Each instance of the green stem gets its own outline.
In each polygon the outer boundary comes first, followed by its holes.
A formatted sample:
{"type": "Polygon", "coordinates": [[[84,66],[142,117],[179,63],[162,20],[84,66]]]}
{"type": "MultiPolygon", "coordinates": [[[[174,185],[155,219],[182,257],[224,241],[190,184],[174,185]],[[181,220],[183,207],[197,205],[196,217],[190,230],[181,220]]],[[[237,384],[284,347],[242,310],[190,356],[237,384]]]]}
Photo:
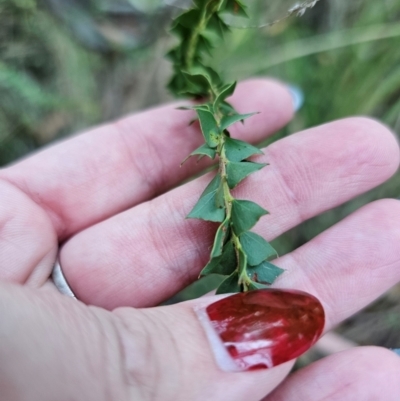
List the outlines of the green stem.
{"type": "Polygon", "coordinates": [[[185,61],[184,62],[184,66],[189,72],[193,65],[194,56],[196,53],[196,48],[198,43],[199,37],[202,32],[207,26],[209,21],[215,12],[217,12],[224,0],[220,0],[211,10],[207,11],[209,5],[213,3],[213,0],[209,0],[204,7],[202,11],[201,17],[197,26],[194,27],[191,37],[190,37],[185,61]]]}
{"type": "MultiPolygon", "coordinates": [[[[219,162],[219,173],[221,177],[223,188],[224,199],[226,211],[226,216],[229,220],[231,218],[232,208],[232,202],[235,200],[230,191],[227,179],[227,172],[226,168],[228,161],[225,151],[225,134],[222,134],[218,148],[219,162]]],[[[242,251],[242,247],[239,238],[232,229],[231,231],[232,239],[235,249],[237,263],[239,274],[239,283],[243,285],[244,291],[248,291],[248,284],[251,280],[249,278],[247,274],[246,268],[240,270],[240,251],[242,251]]],[[[247,260],[247,256],[245,255],[245,256],[247,260]]]]}

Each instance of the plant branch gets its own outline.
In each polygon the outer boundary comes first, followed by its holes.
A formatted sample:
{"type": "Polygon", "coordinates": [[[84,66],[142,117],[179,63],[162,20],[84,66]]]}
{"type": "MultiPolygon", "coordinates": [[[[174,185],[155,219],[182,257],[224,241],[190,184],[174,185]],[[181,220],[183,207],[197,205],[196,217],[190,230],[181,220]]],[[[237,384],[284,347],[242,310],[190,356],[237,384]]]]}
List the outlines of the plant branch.
{"type": "Polygon", "coordinates": [[[209,274],[221,274],[227,276],[218,289],[217,293],[245,291],[261,288],[273,282],[284,270],[267,261],[277,253],[268,242],[250,230],[267,211],[255,203],[247,200],[236,199],[230,191],[249,175],[263,168],[265,164],[255,163],[247,159],[252,155],[262,153],[259,149],[245,142],[231,138],[228,129],[232,125],[243,121],[254,114],[239,114],[226,100],[235,92],[236,83],[225,83],[218,73],[202,63],[202,55],[205,50],[217,45],[216,41],[228,28],[220,16],[220,12],[242,13],[246,15],[243,0],[210,0],[202,2],[198,0],[193,8],[185,12],[176,19],[173,29],[180,39],[180,44],[170,52],[170,57],[174,63],[174,75],[168,87],[176,94],[197,98],[207,98],[206,103],[191,107],[196,111],[205,143],[189,155],[192,156],[219,158],[219,168],[217,174],[204,191],[188,217],[221,223],[215,236],[209,262],[202,271],[201,276],[209,274]]]}

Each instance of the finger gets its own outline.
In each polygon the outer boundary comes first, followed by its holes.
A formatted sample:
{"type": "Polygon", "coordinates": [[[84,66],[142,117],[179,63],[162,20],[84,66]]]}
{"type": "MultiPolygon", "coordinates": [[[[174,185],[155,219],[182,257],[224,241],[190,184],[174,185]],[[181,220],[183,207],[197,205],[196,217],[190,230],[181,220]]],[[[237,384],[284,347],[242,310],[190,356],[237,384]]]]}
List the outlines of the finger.
{"type": "Polygon", "coordinates": [[[335,354],[313,364],[293,374],[263,401],[296,401],[300,400],[315,401],[350,401],[375,400],[396,401],[400,399],[400,383],[399,379],[400,363],[400,358],[390,351],[383,348],[371,347],[362,347],[335,354]]]}
{"type": "Polygon", "coordinates": [[[38,287],[44,283],[49,275],[56,256],[58,245],[57,237],[48,215],[24,193],[8,183],[0,180],[0,280],[16,282],[38,287]]]}
{"type": "Polygon", "coordinates": [[[323,302],[330,328],[334,326],[366,306],[400,281],[400,249],[398,245],[400,240],[400,201],[392,199],[385,199],[368,204],[293,252],[278,259],[278,265],[282,265],[287,271],[275,284],[281,288],[298,288],[313,294],[323,302]]]}
{"type": "MultiPolygon", "coordinates": [[[[206,166],[206,163],[196,164],[193,160],[180,169],[179,166],[183,159],[202,143],[201,135],[197,124],[189,126],[190,121],[194,118],[194,113],[177,110],[175,104],[136,114],[111,124],[100,127],[50,148],[3,171],[0,176],[20,188],[47,211],[53,221],[59,237],[64,238],[80,230],[167,190],[206,166]]],[[[288,87],[275,81],[258,79],[249,81],[239,85],[231,101],[240,112],[260,111],[260,114],[248,120],[244,126],[237,124],[232,131],[233,135],[256,143],[286,124],[293,116],[293,103],[288,87]]]]}
{"type": "Polygon", "coordinates": [[[0,368],[1,400],[14,401],[61,401],[74,400],[97,401],[115,400],[122,401],[142,401],[137,389],[128,382],[129,373],[125,368],[122,349],[119,342],[117,320],[111,314],[96,308],[88,308],[75,300],[47,290],[42,291],[9,284],[0,283],[0,358],[2,362],[0,368]]]}
{"type": "Polygon", "coordinates": [[[0,283],[0,318],[3,323],[0,327],[0,356],[2,363],[0,369],[0,381],[2,385],[2,399],[9,401],[42,401],[67,400],[104,401],[108,400],[129,401],[218,401],[226,399],[233,401],[257,401],[278,384],[289,371],[293,363],[289,362],[268,372],[227,373],[222,371],[216,366],[210,346],[194,312],[194,304],[187,303],[180,306],[145,310],[121,309],[111,313],[98,308],[90,308],[70,298],[47,291],[34,290],[0,283]]]}
{"type": "MultiPolygon", "coordinates": [[[[201,269],[207,262],[215,229],[214,225],[184,218],[197,200],[209,177],[205,177],[168,193],[148,203],[141,205],[80,233],[69,241],[61,251],[61,261],[66,277],[79,298],[86,302],[113,308],[121,305],[144,306],[153,305],[172,295],[197,277],[201,269]]],[[[276,142],[265,150],[266,155],[259,160],[271,162],[271,166],[248,178],[238,189],[236,194],[238,198],[250,198],[270,211],[270,215],[262,219],[256,228],[257,232],[270,240],[307,219],[344,202],[382,183],[394,173],[399,163],[399,151],[393,135],[382,126],[368,119],[347,119],[311,129],[276,142]]]]}
{"type": "Polygon", "coordinates": [[[217,401],[228,399],[232,401],[257,401],[270,392],[281,382],[294,362],[287,362],[272,369],[232,373],[221,370],[215,362],[213,351],[216,344],[210,345],[194,310],[204,308],[222,297],[209,297],[168,307],[137,310],[122,307],[112,314],[97,308],[87,308],[80,302],[61,296],[56,297],[49,291],[42,292],[1,285],[0,292],[0,317],[2,322],[8,322],[0,327],[1,338],[0,355],[3,362],[0,377],[3,384],[2,394],[17,394],[19,400],[40,401],[82,398],[99,401],[111,399],[126,400],[198,401],[202,400],[217,401]]]}
{"type": "MultiPolygon", "coordinates": [[[[288,262],[293,258],[291,254],[282,258],[280,265],[288,270],[277,285],[284,288],[294,288],[311,292],[323,303],[326,315],[325,331],[327,331],[383,294],[387,289],[400,280],[400,250],[398,246],[400,238],[400,229],[398,223],[400,215],[400,202],[392,200],[384,200],[368,205],[325,232],[297,251],[305,254],[297,258],[293,266],[288,262]]],[[[265,371],[250,373],[256,376],[244,376],[249,373],[238,373],[235,377],[225,376],[211,359],[207,350],[210,349],[217,354],[218,341],[205,345],[204,337],[197,334],[198,326],[192,310],[216,301],[217,297],[208,297],[201,300],[197,300],[168,307],[145,310],[144,314],[152,329],[148,329],[144,336],[148,342],[140,344],[140,348],[154,349],[154,356],[165,362],[164,368],[177,369],[174,376],[187,377],[183,371],[188,373],[196,384],[215,383],[213,379],[217,378],[218,382],[211,392],[219,396],[215,399],[224,399],[224,390],[228,392],[226,399],[258,400],[262,391],[266,394],[279,382],[288,370],[290,365],[281,365],[275,374],[275,368],[265,371]],[[180,362],[175,365],[169,364],[173,358],[180,362]],[[159,333],[151,340],[151,332],[159,333]],[[239,386],[242,376],[244,382],[239,386]],[[190,370],[188,366],[196,366],[190,370]]],[[[247,323],[247,319],[241,318],[239,323],[224,318],[221,324],[224,328],[228,323],[232,327],[247,323]]],[[[262,333],[262,323],[272,326],[257,314],[256,333],[262,333]]],[[[129,329],[137,329],[130,320],[128,311],[125,317],[129,329]]],[[[391,375],[398,380],[398,373],[394,375],[398,368],[398,364],[391,366],[391,375]]],[[[252,333],[238,329],[244,338],[254,338],[252,333]]],[[[270,341],[254,341],[254,347],[258,344],[270,344],[270,341]]],[[[240,313],[244,313],[241,307],[230,306],[240,313]]],[[[299,318],[303,324],[309,320],[299,318]]],[[[255,347],[248,348],[256,354],[255,347]]],[[[282,309],[282,320],[286,312],[282,309]]],[[[296,327],[302,331],[302,324],[296,327]]],[[[321,386],[322,379],[316,382],[321,386]]]]}

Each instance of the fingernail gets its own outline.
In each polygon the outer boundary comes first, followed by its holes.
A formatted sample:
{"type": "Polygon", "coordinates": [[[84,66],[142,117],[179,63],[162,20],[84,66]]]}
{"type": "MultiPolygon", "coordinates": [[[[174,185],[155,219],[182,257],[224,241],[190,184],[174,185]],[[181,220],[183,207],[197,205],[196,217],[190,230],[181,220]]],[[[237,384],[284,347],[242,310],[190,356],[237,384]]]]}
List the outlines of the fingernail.
{"type": "Polygon", "coordinates": [[[400,349],[391,349],[392,351],[396,353],[396,354],[400,356],[400,349]]]}
{"type": "Polygon", "coordinates": [[[288,88],[290,93],[292,97],[294,110],[296,112],[301,109],[304,103],[304,94],[302,90],[297,86],[293,85],[288,85],[288,88]]]}
{"type": "Polygon", "coordinates": [[[229,372],[271,368],[298,357],[310,348],[317,340],[323,331],[325,320],[324,310],[320,302],[313,296],[304,292],[273,289],[268,289],[236,294],[220,300],[196,312],[208,338],[218,366],[224,371],[229,372]]]}

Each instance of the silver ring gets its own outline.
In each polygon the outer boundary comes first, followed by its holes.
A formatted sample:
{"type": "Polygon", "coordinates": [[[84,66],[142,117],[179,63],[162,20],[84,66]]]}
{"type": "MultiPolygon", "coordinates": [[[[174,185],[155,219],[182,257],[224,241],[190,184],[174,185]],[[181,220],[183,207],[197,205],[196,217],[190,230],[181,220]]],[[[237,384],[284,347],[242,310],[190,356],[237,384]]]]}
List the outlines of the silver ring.
{"type": "Polygon", "coordinates": [[[62,271],[62,270],[58,257],[54,265],[51,276],[54,283],[59,292],[72,298],[77,299],[77,298],[73,292],[66,279],[62,271]]]}

